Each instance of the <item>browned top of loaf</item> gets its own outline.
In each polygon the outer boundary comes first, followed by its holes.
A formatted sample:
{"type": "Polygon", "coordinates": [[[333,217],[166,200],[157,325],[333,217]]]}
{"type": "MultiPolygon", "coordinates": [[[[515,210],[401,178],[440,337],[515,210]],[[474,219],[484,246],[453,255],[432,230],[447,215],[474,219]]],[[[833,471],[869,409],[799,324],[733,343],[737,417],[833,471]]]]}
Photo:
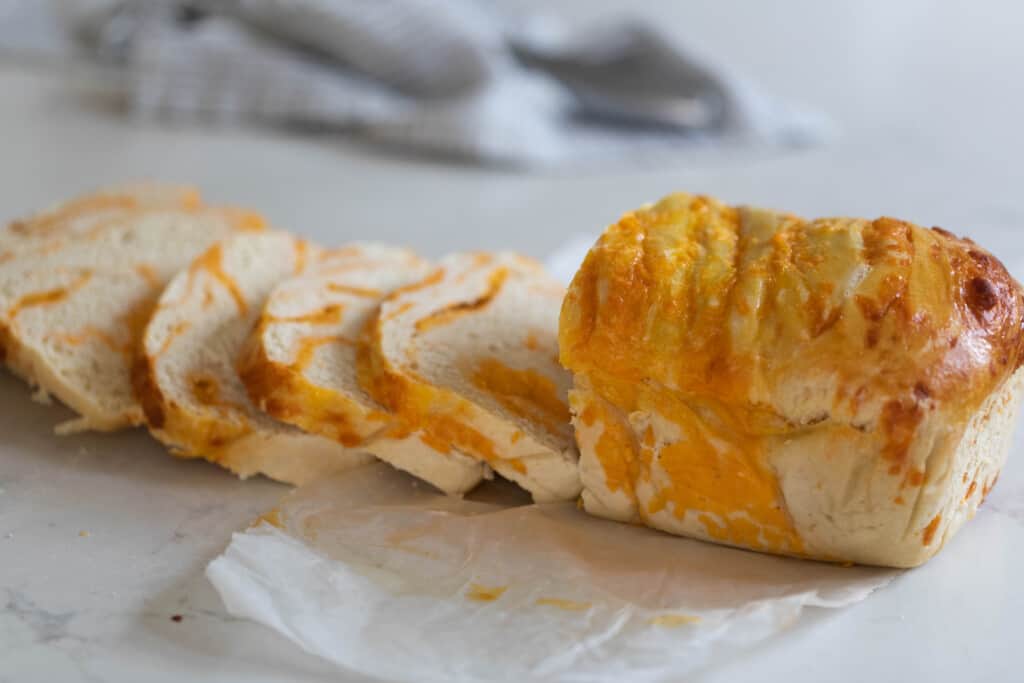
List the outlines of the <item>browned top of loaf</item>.
{"type": "Polygon", "coordinates": [[[833,420],[887,425],[893,433],[911,433],[926,405],[971,413],[1020,366],[1024,357],[1024,293],[999,260],[975,243],[938,228],[929,229],[888,217],[871,220],[840,218],[809,220],[778,212],[728,206],[708,197],[678,194],[625,216],[606,231],[578,271],[563,305],[560,327],[561,361],[572,370],[632,382],[652,382],[672,391],[713,400],[733,412],[751,432],[780,432],[808,423],[812,406],[833,420]]]}

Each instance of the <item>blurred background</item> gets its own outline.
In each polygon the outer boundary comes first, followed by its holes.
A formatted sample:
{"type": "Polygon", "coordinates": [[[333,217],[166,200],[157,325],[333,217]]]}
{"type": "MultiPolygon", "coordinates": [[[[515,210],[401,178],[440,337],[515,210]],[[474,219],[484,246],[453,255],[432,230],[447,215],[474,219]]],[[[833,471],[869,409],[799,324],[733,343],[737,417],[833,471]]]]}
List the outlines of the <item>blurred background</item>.
{"type": "Polygon", "coordinates": [[[730,201],[783,208],[809,215],[892,215],[974,236],[995,251],[1019,277],[1024,263],[1017,159],[1022,157],[1024,9],[1019,3],[901,0],[739,2],[630,0],[237,0],[0,0],[0,217],[6,220],[98,184],[145,178],[197,183],[211,199],[253,206],[284,227],[330,242],[369,238],[408,243],[432,255],[465,248],[513,248],[542,257],[574,234],[595,234],[625,210],[679,188],[716,194],[730,201]]]}

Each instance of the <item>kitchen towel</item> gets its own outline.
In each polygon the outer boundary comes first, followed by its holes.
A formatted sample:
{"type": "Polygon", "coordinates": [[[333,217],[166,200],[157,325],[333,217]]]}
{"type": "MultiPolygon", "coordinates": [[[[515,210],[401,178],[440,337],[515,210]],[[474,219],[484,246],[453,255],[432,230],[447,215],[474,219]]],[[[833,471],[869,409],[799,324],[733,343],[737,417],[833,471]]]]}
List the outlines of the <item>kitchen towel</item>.
{"type": "Polygon", "coordinates": [[[486,164],[525,168],[580,168],[597,163],[652,163],[673,160],[698,149],[797,146],[827,139],[831,126],[820,116],[776,101],[720,65],[693,56],[668,35],[641,21],[615,21],[580,29],[548,16],[508,17],[491,4],[467,0],[181,0],[58,0],[71,33],[97,58],[118,65],[126,75],[118,82],[133,111],[141,116],[225,124],[253,122],[342,131],[380,146],[486,164]]]}

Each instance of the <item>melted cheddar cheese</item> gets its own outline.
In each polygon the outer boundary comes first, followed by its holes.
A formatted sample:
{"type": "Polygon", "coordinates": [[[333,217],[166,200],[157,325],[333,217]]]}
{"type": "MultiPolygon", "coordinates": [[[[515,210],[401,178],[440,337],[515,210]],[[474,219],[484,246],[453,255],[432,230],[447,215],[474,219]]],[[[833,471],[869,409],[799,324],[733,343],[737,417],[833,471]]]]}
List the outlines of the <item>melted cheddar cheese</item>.
{"type": "MultiPolygon", "coordinates": [[[[606,490],[630,497],[642,522],[663,511],[701,526],[700,536],[740,546],[800,555],[802,549],[766,451],[788,437],[812,429],[848,428],[880,434],[884,445],[878,455],[904,486],[921,487],[925,475],[907,461],[907,452],[925,415],[937,405],[955,405],[961,423],[1020,366],[1024,355],[1024,294],[1000,262],[968,240],[889,218],[869,220],[834,218],[807,221],[790,214],[728,206],[706,197],[677,194],[625,216],[603,234],[575,276],[561,310],[559,359],[578,378],[574,406],[578,430],[601,430],[589,451],[604,471],[606,490]]],[[[937,521],[923,540],[930,543],[937,521]]]]}
{"type": "Polygon", "coordinates": [[[483,358],[477,365],[471,376],[472,383],[479,389],[491,395],[503,405],[508,411],[527,420],[542,423],[550,432],[559,433],[570,421],[569,408],[554,382],[549,377],[533,369],[518,369],[510,367],[495,358],[483,358]]]}

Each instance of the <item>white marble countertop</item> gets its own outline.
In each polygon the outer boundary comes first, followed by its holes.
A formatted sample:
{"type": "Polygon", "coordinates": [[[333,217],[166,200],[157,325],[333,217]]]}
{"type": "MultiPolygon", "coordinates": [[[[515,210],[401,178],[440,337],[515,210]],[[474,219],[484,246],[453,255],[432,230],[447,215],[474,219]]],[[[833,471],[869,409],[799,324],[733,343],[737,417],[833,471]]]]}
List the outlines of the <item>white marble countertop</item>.
{"type": "MultiPolygon", "coordinates": [[[[1024,274],[1024,210],[1021,203],[1024,103],[1017,65],[1024,63],[1024,44],[1015,32],[1024,12],[1008,3],[983,3],[988,9],[960,14],[951,3],[819,3],[808,0],[750,4],[739,22],[721,4],[705,0],[682,9],[652,2],[646,9],[686,29],[702,49],[720,52],[779,94],[820,104],[837,120],[844,136],[828,148],[727,160],[702,159],[670,168],[600,169],[579,176],[525,176],[387,157],[326,137],[304,139],[253,131],[171,130],[127,123],[101,106],[84,106],[51,77],[0,66],[0,221],[93,186],[139,177],[198,183],[211,198],[259,207],[280,225],[328,242],[372,238],[408,243],[433,256],[452,249],[505,247],[541,256],[573,232],[596,232],[624,210],[675,189],[689,189],[808,214],[890,214],[970,235],[996,252],[1019,278],[1024,274]]],[[[173,460],[141,432],[56,438],[51,427],[69,416],[63,408],[32,404],[22,383],[0,372],[0,681],[254,681],[339,680],[336,672],[260,626],[231,619],[201,572],[231,536],[278,499],[287,488],[264,480],[238,481],[211,465],[173,460]]],[[[929,565],[905,575],[863,603],[837,612],[812,611],[788,632],[701,675],[706,683],[753,680],[824,681],[890,680],[1003,681],[1020,679],[1020,616],[1024,611],[1024,441],[1019,436],[1007,470],[978,517],[929,565]]],[[[584,2],[570,2],[565,10],[583,15],[584,2]]],[[[635,3],[602,2],[604,8],[635,3]]]]}

